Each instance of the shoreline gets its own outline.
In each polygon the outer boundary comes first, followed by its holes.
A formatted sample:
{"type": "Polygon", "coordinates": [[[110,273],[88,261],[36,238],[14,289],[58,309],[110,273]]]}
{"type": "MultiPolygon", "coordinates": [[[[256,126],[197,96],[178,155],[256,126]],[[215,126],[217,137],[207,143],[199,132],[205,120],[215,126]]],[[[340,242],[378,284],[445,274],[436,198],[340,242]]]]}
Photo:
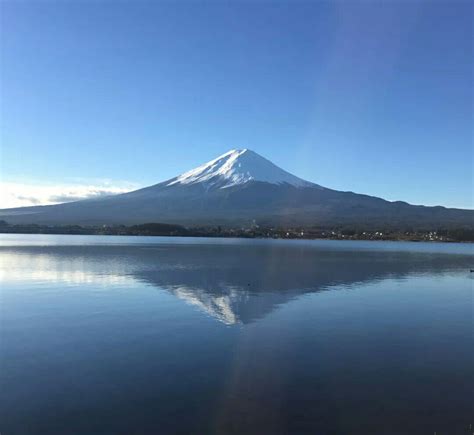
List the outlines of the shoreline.
{"type": "Polygon", "coordinates": [[[71,236],[100,236],[123,237],[170,237],[193,238],[231,239],[281,240],[298,240],[307,241],[316,240],[324,241],[328,240],[337,241],[354,241],[377,242],[399,242],[422,243],[442,243],[451,244],[455,243],[470,244],[474,242],[470,240],[466,240],[438,239],[434,240],[419,238],[420,239],[406,238],[386,238],[382,237],[372,238],[366,238],[350,236],[351,237],[307,237],[303,236],[295,237],[288,236],[284,237],[276,237],[259,235],[259,236],[236,234],[144,234],[129,234],[123,233],[119,234],[94,232],[80,232],[76,233],[55,231],[45,232],[0,231],[0,235],[6,234],[29,235],[48,235],[71,236]]]}

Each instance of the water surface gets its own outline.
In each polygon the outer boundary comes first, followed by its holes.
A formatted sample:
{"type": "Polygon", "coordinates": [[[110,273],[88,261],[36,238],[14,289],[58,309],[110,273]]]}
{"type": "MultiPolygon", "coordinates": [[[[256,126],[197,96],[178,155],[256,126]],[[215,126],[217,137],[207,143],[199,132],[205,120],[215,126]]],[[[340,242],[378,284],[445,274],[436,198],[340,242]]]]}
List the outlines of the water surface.
{"type": "Polygon", "coordinates": [[[93,236],[0,235],[1,316],[0,321],[0,433],[5,434],[322,434],[467,434],[473,419],[473,279],[469,269],[474,268],[472,244],[255,240],[93,236]]]}

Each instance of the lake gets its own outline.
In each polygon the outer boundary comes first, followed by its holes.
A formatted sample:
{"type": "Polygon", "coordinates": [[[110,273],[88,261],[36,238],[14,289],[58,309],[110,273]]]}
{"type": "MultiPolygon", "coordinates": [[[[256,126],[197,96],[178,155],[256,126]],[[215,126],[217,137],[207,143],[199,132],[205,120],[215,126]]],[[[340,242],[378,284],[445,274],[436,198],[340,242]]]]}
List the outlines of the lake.
{"type": "Polygon", "coordinates": [[[140,237],[27,235],[0,235],[0,431],[1,435],[32,434],[336,434],[341,435],[472,434],[468,425],[473,424],[473,285],[474,245],[390,242],[258,240],[140,237]]]}

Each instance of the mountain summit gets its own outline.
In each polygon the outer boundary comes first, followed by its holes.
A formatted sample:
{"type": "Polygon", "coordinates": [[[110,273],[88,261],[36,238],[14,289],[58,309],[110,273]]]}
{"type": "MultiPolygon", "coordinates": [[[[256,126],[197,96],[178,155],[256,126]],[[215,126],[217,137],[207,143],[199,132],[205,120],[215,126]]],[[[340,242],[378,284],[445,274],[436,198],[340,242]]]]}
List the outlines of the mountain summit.
{"type": "Polygon", "coordinates": [[[246,149],[234,149],[198,167],[171,179],[149,187],[118,195],[55,205],[0,210],[0,219],[10,223],[102,225],[137,224],[150,222],[173,223],[191,226],[209,226],[216,225],[239,226],[257,223],[266,226],[312,226],[325,227],[346,226],[368,229],[393,228],[413,228],[434,229],[450,227],[473,227],[474,211],[410,205],[402,201],[391,202],[378,198],[351,192],[336,191],[304,180],[287,172],[253,151],[246,149]]]}
{"type": "Polygon", "coordinates": [[[176,184],[185,184],[205,183],[213,187],[224,188],[244,184],[250,181],[256,181],[265,182],[273,184],[282,184],[286,183],[298,187],[316,186],[285,171],[263,157],[249,149],[234,149],[200,166],[177,177],[167,184],[170,186],[176,184]]]}

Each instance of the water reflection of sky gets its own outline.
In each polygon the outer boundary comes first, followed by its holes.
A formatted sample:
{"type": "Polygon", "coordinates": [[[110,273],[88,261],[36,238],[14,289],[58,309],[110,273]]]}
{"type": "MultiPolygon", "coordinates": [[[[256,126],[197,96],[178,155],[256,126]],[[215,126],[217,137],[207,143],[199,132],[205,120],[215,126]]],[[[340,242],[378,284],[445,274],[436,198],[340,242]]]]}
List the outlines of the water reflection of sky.
{"type": "Polygon", "coordinates": [[[90,246],[75,239],[49,240],[24,237],[22,246],[0,246],[0,358],[0,417],[2,433],[35,433],[60,435],[74,433],[153,433],[174,434],[207,433],[272,434],[302,433],[379,434],[464,433],[472,411],[472,261],[464,245],[452,245],[437,252],[434,244],[420,250],[419,244],[404,244],[402,249],[356,248],[358,244],[280,243],[269,241],[186,241],[150,243],[111,244],[103,237],[90,246]]]}
{"type": "Polygon", "coordinates": [[[226,324],[247,323],[266,315],[276,307],[302,295],[335,288],[350,288],[357,284],[379,282],[385,279],[403,279],[420,275],[433,276],[467,272],[472,262],[472,256],[466,254],[466,245],[450,245],[451,254],[447,254],[444,246],[440,246],[440,252],[436,252],[436,246],[431,246],[430,250],[419,249],[419,244],[412,244],[414,251],[383,249],[383,245],[376,243],[377,249],[354,250],[355,244],[332,243],[275,243],[271,241],[241,242],[234,240],[199,243],[195,240],[187,244],[183,238],[175,245],[167,243],[120,245],[115,244],[71,245],[57,244],[56,235],[50,244],[0,247],[0,280],[5,283],[14,282],[56,283],[71,286],[87,285],[105,289],[117,286],[131,287],[145,285],[166,291],[226,324]]]}

